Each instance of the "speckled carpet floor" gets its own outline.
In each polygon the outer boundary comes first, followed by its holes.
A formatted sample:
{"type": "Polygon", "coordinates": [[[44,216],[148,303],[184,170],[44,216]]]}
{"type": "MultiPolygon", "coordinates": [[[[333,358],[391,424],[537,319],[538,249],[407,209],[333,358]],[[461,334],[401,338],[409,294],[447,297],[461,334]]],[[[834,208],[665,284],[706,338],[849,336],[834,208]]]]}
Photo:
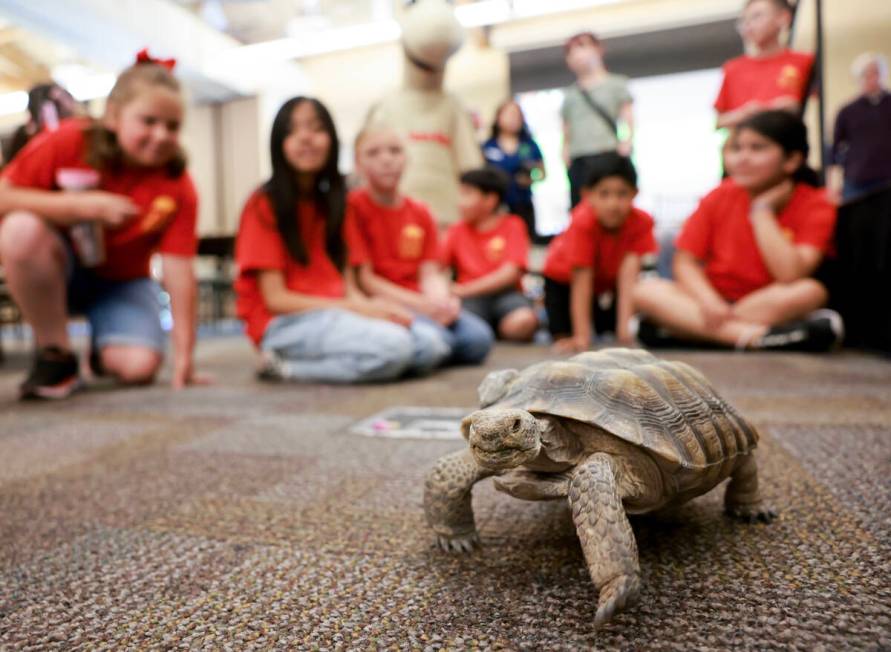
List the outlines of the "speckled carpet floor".
{"type": "MultiPolygon", "coordinates": [[[[764,492],[782,511],[774,525],[744,525],[722,516],[720,490],[696,500],[667,517],[635,519],[644,588],[640,604],[596,633],[591,625],[597,601],[564,503],[525,503],[497,493],[487,481],[477,487],[475,503],[484,549],[464,557],[434,551],[421,511],[422,478],[436,458],[462,445],[458,442],[367,438],[348,433],[350,424],[390,405],[472,406],[483,369],[450,369],[428,379],[371,387],[271,386],[254,382],[252,353],[240,338],[203,340],[199,355],[202,368],[218,376],[218,385],[175,394],[163,386],[134,390],[94,389],[61,404],[18,404],[13,394],[28,359],[21,349],[0,366],[0,650],[232,649],[776,650],[891,650],[891,361],[852,353],[824,356],[669,353],[700,368],[764,433],[759,455],[764,492]]],[[[500,346],[485,369],[524,365],[547,356],[545,349],[500,346]]]]}

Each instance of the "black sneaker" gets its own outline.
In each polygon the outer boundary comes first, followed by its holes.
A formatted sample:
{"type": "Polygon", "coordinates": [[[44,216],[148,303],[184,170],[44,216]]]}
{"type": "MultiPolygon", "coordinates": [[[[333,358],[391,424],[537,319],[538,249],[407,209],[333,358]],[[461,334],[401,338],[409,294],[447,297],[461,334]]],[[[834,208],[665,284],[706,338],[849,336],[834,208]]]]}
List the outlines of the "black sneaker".
{"type": "Polygon", "coordinates": [[[81,383],[78,371],[78,361],[76,356],[72,353],[55,346],[50,346],[38,350],[33,366],[26,380],[20,386],[20,399],[65,399],[80,387],[81,383]]]}
{"type": "Polygon", "coordinates": [[[836,348],[840,345],[844,337],[844,328],[841,316],[833,310],[824,309],[813,312],[804,319],[774,326],[756,343],[754,348],[764,350],[792,351],[809,352],[826,352],[836,348]]]}

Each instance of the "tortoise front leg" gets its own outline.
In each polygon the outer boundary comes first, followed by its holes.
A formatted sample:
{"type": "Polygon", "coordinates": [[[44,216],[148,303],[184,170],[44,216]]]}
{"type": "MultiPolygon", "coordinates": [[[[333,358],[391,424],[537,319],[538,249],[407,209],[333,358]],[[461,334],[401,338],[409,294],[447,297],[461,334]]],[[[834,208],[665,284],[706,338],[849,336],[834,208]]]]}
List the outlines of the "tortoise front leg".
{"type": "Polygon", "coordinates": [[[616,467],[611,457],[603,452],[593,455],[575,469],[570,485],[569,500],[573,517],[592,581],[599,592],[598,606],[594,623],[596,627],[610,620],[615,613],[632,604],[639,594],[640,575],[636,542],[625,511],[616,478],[616,467]]]}
{"type": "Polygon", "coordinates": [[[749,453],[739,459],[731,475],[731,479],[725,494],[725,510],[730,515],[750,522],[754,522],[759,519],[765,522],[769,522],[778,516],[772,507],[765,505],[759,493],[756,461],[753,453],[749,453]]]}
{"type": "Polygon", "coordinates": [[[472,503],[472,488],[475,483],[495,473],[477,466],[468,448],[441,458],[427,475],[423,501],[427,522],[437,534],[437,543],[444,551],[469,552],[479,540],[475,525],[472,503]]]}

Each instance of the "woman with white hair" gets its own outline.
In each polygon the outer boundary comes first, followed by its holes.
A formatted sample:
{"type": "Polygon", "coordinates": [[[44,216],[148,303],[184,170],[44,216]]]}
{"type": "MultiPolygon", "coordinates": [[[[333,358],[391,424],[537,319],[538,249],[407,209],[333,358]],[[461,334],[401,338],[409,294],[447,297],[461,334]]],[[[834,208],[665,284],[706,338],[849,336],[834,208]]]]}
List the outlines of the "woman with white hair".
{"type": "Polygon", "coordinates": [[[856,58],[852,66],[852,72],[859,82],[861,95],[840,110],[836,119],[832,154],[835,165],[830,186],[836,199],[849,201],[891,184],[891,94],[888,90],[888,61],[882,54],[864,53],[856,58]]]}

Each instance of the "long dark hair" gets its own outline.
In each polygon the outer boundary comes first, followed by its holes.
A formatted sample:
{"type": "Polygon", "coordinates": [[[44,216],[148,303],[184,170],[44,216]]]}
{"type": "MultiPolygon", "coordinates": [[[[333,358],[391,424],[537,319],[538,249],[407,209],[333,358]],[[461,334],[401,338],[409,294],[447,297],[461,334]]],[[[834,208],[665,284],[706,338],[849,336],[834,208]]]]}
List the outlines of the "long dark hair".
{"type": "Polygon", "coordinates": [[[315,98],[299,96],[290,99],[279,109],[272,126],[270,141],[272,176],[262,186],[272,205],[276,218],[277,229],[291,258],[305,266],[309,261],[306,245],[303,241],[299,224],[295,218],[297,203],[301,200],[312,200],[325,216],[326,228],[326,253],[338,269],[343,269],[346,262],[346,247],[342,233],[346,207],[346,188],[344,178],[338,169],[339,141],[333,119],[325,106],[315,98]],[[311,195],[302,194],[296,178],[296,172],[284,156],[283,145],[291,130],[291,117],[294,110],[304,102],[311,104],[329,137],[332,144],[325,165],[317,175],[311,195]]]}
{"type": "Polygon", "coordinates": [[[807,163],[809,148],[807,137],[807,128],[801,119],[787,111],[777,110],[772,110],[755,114],[738,125],[737,134],[746,128],[755,132],[780,146],[787,156],[794,153],[801,153],[803,158],[802,164],[792,176],[792,180],[816,187],[821,185],[820,176],[807,163]]]}
{"type": "Polygon", "coordinates": [[[520,141],[532,140],[532,136],[525,119],[522,109],[519,104],[515,99],[508,99],[498,106],[496,111],[491,130],[490,139],[497,139],[500,134],[499,120],[503,110],[512,104],[516,105],[521,117],[521,127],[519,133],[517,134],[520,141]]]}

